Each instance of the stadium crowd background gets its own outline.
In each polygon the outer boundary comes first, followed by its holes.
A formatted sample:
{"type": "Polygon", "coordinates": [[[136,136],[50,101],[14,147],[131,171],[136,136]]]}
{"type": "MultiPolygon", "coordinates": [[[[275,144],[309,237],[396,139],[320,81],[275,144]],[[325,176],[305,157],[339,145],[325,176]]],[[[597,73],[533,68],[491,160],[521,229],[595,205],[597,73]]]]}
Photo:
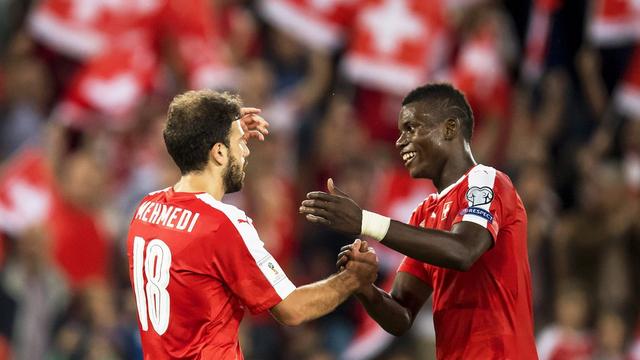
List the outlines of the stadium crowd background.
{"type": "MultiPolygon", "coordinates": [[[[435,190],[429,182],[409,179],[394,146],[401,95],[426,81],[450,81],[465,92],[477,117],[473,145],[478,161],[509,173],[529,211],[529,244],[538,348],[542,359],[640,359],[640,5],[634,0],[541,1],[422,0],[46,0],[36,1],[0,0],[0,359],[136,359],[141,357],[134,298],[129,283],[124,239],[133,208],[145,193],[171,185],[179,176],[164,149],[161,132],[168,102],[176,94],[190,88],[208,87],[239,92],[247,105],[261,108],[272,129],[265,143],[252,142],[245,190],[225,198],[250,214],[263,241],[297,285],[332,274],[339,247],[352,239],[306,223],[296,210],[307,191],[323,188],[329,175],[361,205],[405,222],[418,202],[435,190]]],[[[408,335],[395,339],[381,331],[351,300],[331,315],[298,328],[280,327],[268,314],[244,319],[240,341],[247,359],[432,359],[434,335],[427,309],[408,335]]],[[[388,286],[401,257],[379,246],[381,286],[388,286]]]]}

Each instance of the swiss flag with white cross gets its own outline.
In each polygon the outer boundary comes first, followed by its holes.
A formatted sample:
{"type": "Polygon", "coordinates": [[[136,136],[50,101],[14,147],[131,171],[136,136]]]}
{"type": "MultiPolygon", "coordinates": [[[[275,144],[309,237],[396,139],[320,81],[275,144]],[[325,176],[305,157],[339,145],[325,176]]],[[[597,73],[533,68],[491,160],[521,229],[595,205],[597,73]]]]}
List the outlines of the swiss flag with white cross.
{"type": "Polygon", "coordinates": [[[414,88],[425,83],[433,73],[444,65],[448,55],[448,33],[444,13],[445,9],[441,1],[403,0],[366,0],[357,14],[347,52],[342,66],[347,76],[354,82],[402,95],[414,88]]]}

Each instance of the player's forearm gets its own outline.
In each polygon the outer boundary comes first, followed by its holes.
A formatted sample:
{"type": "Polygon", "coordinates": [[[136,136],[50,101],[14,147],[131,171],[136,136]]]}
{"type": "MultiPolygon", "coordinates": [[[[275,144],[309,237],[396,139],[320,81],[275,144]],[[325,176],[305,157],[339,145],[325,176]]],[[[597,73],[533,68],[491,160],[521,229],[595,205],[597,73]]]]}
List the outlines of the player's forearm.
{"type": "Polygon", "coordinates": [[[396,336],[404,334],[412,326],[412,317],[408,309],[399,304],[390,294],[372,284],[367,290],[357,294],[356,297],[363,306],[369,315],[386,331],[396,336]]]}
{"type": "Polygon", "coordinates": [[[457,234],[439,230],[420,228],[392,220],[389,229],[382,242],[386,246],[414,259],[427,263],[441,267],[465,271],[471,266],[475,258],[466,246],[464,246],[460,240],[456,238],[457,234]]]}
{"type": "Polygon", "coordinates": [[[320,281],[314,283],[299,287],[284,300],[291,303],[286,308],[293,309],[287,313],[287,318],[284,322],[289,325],[297,325],[323,316],[334,310],[337,306],[346,300],[358,288],[358,283],[354,276],[346,272],[342,272],[320,281]]]}

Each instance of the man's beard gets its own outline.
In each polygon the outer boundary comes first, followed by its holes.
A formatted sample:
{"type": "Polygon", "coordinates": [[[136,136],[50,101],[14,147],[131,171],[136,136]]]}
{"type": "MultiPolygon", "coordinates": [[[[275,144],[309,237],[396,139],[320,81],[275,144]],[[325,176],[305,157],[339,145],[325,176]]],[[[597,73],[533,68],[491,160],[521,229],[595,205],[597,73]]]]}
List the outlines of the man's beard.
{"type": "Polygon", "coordinates": [[[238,161],[232,156],[223,174],[223,178],[225,193],[231,193],[236,192],[241,190],[243,186],[244,174],[243,170],[240,165],[238,161]]]}

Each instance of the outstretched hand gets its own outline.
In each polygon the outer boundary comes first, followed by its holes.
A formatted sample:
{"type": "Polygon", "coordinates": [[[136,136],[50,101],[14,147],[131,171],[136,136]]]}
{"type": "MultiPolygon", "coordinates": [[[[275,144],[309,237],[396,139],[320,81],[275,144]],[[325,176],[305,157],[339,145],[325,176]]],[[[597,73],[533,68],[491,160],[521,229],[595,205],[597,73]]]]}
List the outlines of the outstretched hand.
{"type": "Polygon", "coordinates": [[[307,194],[307,199],[302,202],[299,212],[304,215],[308,221],[325,225],[335,230],[351,235],[357,235],[361,233],[362,215],[362,209],[345,193],[335,186],[331,177],[327,182],[327,186],[329,193],[318,191],[311,192],[307,194]]]}
{"type": "Polygon", "coordinates": [[[243,107],[240,111],[240,123],[245,134],[244,136],[247,141],[252,138],[256,138],[261,141],[264,141],[265,137],[268,133],[267,127],[269,127],[269,123],[263,118],[259,114],[261,111],[261,109],[248,107],[243,107]]]}

